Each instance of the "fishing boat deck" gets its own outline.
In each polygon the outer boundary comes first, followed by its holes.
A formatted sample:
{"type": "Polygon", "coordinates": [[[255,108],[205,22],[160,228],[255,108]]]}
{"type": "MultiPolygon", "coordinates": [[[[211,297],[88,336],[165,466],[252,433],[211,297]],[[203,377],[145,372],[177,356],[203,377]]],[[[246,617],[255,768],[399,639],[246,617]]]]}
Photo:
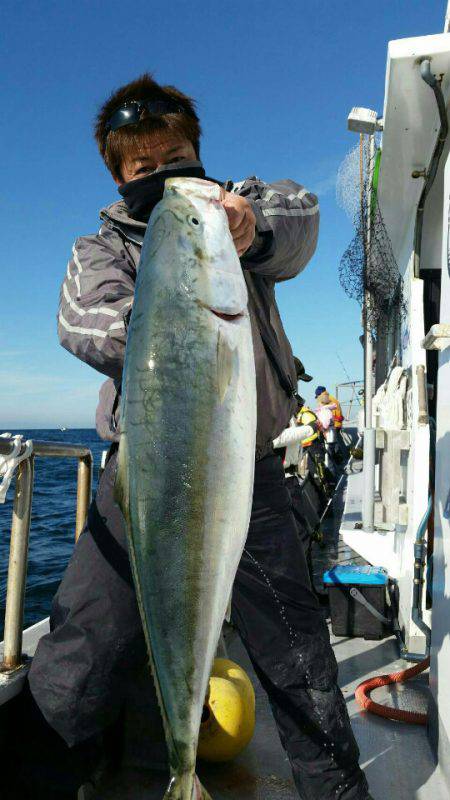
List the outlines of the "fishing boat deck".
{"type": "MultiPolygon", "coordinates": [[[[353,695],[357,684],[365,678],[377,673],[402,669],[403,662],[397,659],[395,641],[391,639],[380,642],[366,642],[360,639],[340,639],[332,637],[340,668],[340,684],[347,701],[353,727],[361,752],[361,765],[366,773],[374,800],[448,800],[448,790],[435,767],[424,728],[393,722],[360,712],[353,695]]],[[[280,745],[276,729],[264,694],[251,670],[239,643],[235,642],[230,649],[230,655],[247,667],[254,681],[257,700],[257,725],[254,739],[244,753],[232,763],[199,767],[199,773],[213,800],[298,800],[287,759],[280,745]]],[[[161,800],[167,785],[166,773],[128,768],[104,783],[97,793],[84,795],[82,800],[161,800]]],[[[402,702],[410,700],[416,709],[426,702],[426,685],[420,679],[415,682],[414,692],[407,688],[402,697],[402,702]]],[[[373,697],[381,702],[397,704],[395,695],[381,688],[373,693],[373,697]]]]}
{"type": "MultiPolygon", "coordinates": [[[[256,693],[256,710],[257,724],[255,734],[252,741],[243,754],[230,763],[210,765],[203,764],[198,766],[198,775],[214,800],[289,800],[298,800],[288,761],[280,744],[276,728],[265,695],[256,678],[238,637],[233,634],[232,639],[227,642],[229,656],[244,666],[251,676],[256,693]]],[[[95,795],[87,795],[82,799],[112,800],[161,800],[167,787],[167,773],[129,767],[104,782],[95,795]]]]}
{"type": "MultiPolygon", "coordinates": [[[[449,792],[439,769],[434,762],[425,727],[390,721],[362,712],[354,699],[355,686],[368,677],[405,668],[408,664],[399,658],[395,636],[379,641],[366,641],[360,638],[341,638],[330,635],[339,666],[339,678],[361,754],[361,765],[366,773],[374,800],[448,800],[449,792]]],[[[240,663],[250,674],[256,690],[257,722],[254,738],[244,753],[233,762],[228,764],[199,766],[199,774],[214,800],[296,800],[298,796],[292,779],[288,761],[281,745],[265,694],[259,684],[237,635],[230,633],[227,643],[230,657],[240,663]]],[[[119,800],[161,800],[167,784],[166,773],[128,767],[104,784],[96,795],[86,794],[84,800],[119,800]]],[[[318,590],[322,589],[322,573],[336,563],[366,563],[342,541],[339,532],[344,500],[341,494],[335,501],[334,513],[324,526],[325,547],[314,546],[314,581],[318,590]]],[[[371,696],[379,702],[418,711],[426,711],[428,694],[427,677],[422,675],[403,686],[379,688],[371,696]]]]}
{"type": "MultiPolygon", "coordinates": [[[[440,769],[436,764],[428,740],[426,727],[392,721],[361,711],[354,697],[355,688],[368,677],[399,671],[412,665],[398,657],[397,639],[393,636],[380,641],[367,641],[361,638],[342,638],[331,635],[331,641],[339,666],[339,683],[343,692],[361,754],[360,763],[366,774],[374,800],[447,800],[450,792],[440,769]]],[[[368,563],[344,542],[341,533],[352,517],[362,506],[361,498],[357,498],[358,490],[362,493],[362,482],[357,472],[350,477],[352,493],[346,504],[346,490],[335,498],[334,513],[325,526],[325,547],[321,550],[316,544],[313,555],[314,579],[317,590],[322,590],[322,572],[335,564],[353,563],[360,564],[368,563]]],[[[428,676],[423,674],[405,684],[378,688],[370,696],[380,704],[426,713],[428,702],[428,676]]]]}
{"type": "MultiPolygon", "coordinates": [[[[394,637],[379,641],[366,641],[360,638],[340,638],[332,635],[331,640],[339,665],[339,680],[347,705],[361,753],[361,764],[367,775],[374,800],[448,800],[449,790],[439,769],[434,762],[425,727],[393,722],[361,712],[354,698],[355,687],[364,679],[383,673],[397,671],[408,665],[398,657],[397,645],[394,637]]],[[[249,673],[256,690],[257,723],[254,738],[246,750],[232,763],[220,765],[199,765],[199,774],[214,800],[295,800],[298,796],[292,780],[289,764],[281,745],[265,694],[259,684],[237,635],[231,632],[227,637],[228,656],[241,664],[249,673]]],[[[108,777],[94,790],[88,786],[80,791],[78,800],[162,800],[167,784],[166,771],[147,768],[148,756],[154,756],[152,743],[146,744],[145,722],[148,727],[145,692],[136,687],[137,702],[128,725],[135,730],[131,744],[125,749],[120,769],[108,777]]],[[[341,493],[334,500],[334,512],[324,526],[324,548],[314,544],[313,560],[315,586],[321,592],[323,571],[333,565],[346,562],[361,563],[362,559],[339,536],[344,500],[341,493]]],[[[427,676],[422,675],[404,686],[379,688],[371,696],[379,702],[413,710],[424,711],[427,705],[427,676]]],[[[24,633],[24,650],[31,657],[38,639],[47,629],[47,621],[43,621],[24,633]]],[[[4,678],[0,682],[1,702],[18,691],[24,678],[23,671],[13,679],[4,678]]]]}

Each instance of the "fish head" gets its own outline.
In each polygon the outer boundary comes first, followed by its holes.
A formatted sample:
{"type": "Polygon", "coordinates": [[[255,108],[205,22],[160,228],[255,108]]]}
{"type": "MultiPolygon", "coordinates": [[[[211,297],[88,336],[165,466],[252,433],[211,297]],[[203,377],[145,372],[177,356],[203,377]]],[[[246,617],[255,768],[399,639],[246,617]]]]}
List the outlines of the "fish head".
{"type": "Polygon", "coordinates": [[[177,282],[178,290],[184,293],[187,299],[214,314],[217,318],[230,322],[238,322],[247,315],[247,291],[239,259],[230,233],[227,216],[221,202],[221,189],[218,184],[195,178],[171,178],[166,181],[163,198],[153,211],[150,222],[153,247],[165,249],[167,256],[164,260],[169,262],[173,280],[177,282]]]}

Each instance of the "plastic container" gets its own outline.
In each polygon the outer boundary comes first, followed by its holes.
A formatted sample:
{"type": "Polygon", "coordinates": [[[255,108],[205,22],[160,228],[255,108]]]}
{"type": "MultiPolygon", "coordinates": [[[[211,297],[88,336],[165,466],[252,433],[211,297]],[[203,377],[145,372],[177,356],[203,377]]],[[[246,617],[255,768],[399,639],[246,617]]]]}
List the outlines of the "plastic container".
{"type": "Polygon", "coordinates": [[[323,578],[324,585],[329,594],[332,629],[334,635],[344,637],[362,637],[368,640],[375,640],[384,638],[390,631],[387,623],[379,619],[375,613],[387,617],[388,608],[386,599],[387,595],[388,573],[384,568],[371,566],[344,565],[335,567],[324,573],[323,578]]]}

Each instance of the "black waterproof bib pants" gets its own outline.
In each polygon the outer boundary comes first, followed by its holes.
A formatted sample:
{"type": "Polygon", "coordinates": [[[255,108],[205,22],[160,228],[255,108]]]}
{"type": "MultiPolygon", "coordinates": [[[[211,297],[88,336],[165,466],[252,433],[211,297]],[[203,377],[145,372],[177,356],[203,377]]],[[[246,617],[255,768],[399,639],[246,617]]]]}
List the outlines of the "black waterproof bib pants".
{"type": "MultiPolygon", "coordinates": [[[[306,561],[292,510],[280,457],[270,455],[257,463],[252,514],[247,543],[237,574],[233,593],[232,616],[259,678],[269,698],[281,740],[289,758],[300,797],[304,800],[365,800],[369,797],[366,780],[358,765],[359,753],[342,695],[337,685],[337,667],[324,618],[311,588],[306,561]]],[[[41,639],[29,674],[30,690],[46,721],[72,747],[98,733],[118,717],[128,683],[148,659],[127,556],[126,537],[121,513],[113,498],[116,453],[109,459],[89,514],[87,527],[81,536],[53,602],[50,633],[41,639]]]]}

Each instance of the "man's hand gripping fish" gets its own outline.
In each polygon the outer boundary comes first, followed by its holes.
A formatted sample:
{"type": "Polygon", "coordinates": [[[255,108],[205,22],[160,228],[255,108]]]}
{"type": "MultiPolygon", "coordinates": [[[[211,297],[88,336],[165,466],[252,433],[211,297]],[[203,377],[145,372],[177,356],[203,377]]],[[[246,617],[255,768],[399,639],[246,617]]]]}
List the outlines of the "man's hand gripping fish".
{"type": "Polygon", "coordinates": [[[138,274],[127,344],[122,391],[121,428],[116,494],[126,522],[131,560],[141,614],[166,733],[171,774],[165,800],[211,800],[195,774],[198,733],[211,668],[232,586],[245,542],[250,517],[253,483],[256,417],[255,369],[245,282],[220,199],[220,186],[196,179],[178,178],[167,180],[164,197],[153,212],[146,233],[138,274]]]}

